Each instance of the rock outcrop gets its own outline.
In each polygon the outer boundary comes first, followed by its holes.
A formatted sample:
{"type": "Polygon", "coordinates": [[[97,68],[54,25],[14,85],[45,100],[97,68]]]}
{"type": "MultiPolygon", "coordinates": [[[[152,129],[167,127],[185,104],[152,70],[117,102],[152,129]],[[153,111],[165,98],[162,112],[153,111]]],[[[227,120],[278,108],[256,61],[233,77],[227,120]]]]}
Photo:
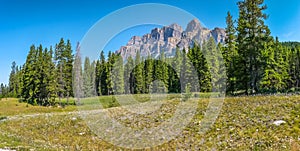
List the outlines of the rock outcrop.
{"type": "Polygon", "coordinates": [[[192,47],[196,41],[200,45],[205,41],[209,40],[210,37],[213,37],[217,43],[224,43],[226,35],[225,30],[221,28],[215,28],[211,30],[202,26],[200,22],[196,18],[195,20],[190,21],[184,31],[181,26],[177,24],[174,24],[160,28],[156,28],[151,31],[151,33],[146,34],[141,37],[137,36],[133,36],[128,42],[126,46],[122,46],[116,53],[120,53],[123,58],[126,59],[130,56],[134,58],[138,50],[139,52],[140,50],[141,56],[146,56],[150,55],[155,58],[158,57],[162,50],[168,58],[174,56],[176,48],[183,49],[183,48],[188,49],[188,47],[192,47]]]}

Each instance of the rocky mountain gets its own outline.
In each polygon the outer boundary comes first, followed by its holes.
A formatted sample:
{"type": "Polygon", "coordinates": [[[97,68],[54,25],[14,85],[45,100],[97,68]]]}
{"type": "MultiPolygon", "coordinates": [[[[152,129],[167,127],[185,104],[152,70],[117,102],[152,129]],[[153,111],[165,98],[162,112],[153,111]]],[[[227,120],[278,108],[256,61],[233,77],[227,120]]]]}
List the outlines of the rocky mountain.
{"type": "Polygon", "coordinates": [[[141,51],[141,56],[146,56],[150,55],[155,58],[158,57],[162,50],[164,51],[167,57],[171,57],[175,55],[175,51],[178,46],[181,49],[185,48],[186,50],[190,45],[190,47],[194,45],[194,41],[201,45],[205,41],[206,41],[211,37],[213,37],[217,43],[224,43],[226,34],[224,29],[220,28],[215,28],[211,30],[202,26],[200,22],[196,18],[195,20],[190,21],[187,26],[185,30],[178,24],[174,24],[160,28],[156,28],[151,31],[151,33],[146,34],[141,37],[137,36],[133,36],[128,42],[125,47],[124,45],[116,52],[121,54],[121,56],[125,59],[132,55],[133,59],[136,55],[137,51],[141,51]]]}

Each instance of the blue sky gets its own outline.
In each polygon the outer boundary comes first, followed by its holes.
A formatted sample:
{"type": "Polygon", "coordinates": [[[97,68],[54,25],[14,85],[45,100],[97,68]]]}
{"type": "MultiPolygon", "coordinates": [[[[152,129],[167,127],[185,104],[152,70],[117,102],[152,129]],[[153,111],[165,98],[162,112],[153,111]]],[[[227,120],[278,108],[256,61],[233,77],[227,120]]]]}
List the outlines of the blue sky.
{"type": "MultiPolygon", "coordinates": [[[[11,65],[14,60],[19,65],[24,64],[30,45],[34,44],[37,45],[42,44],[45,46],[55,45],[61,37],[71,40],[74,48],[77,41],[81,41],[86,32],[101,18],[114,11],[127,6],[144,3],[159,3],[171,5],[182,9],[192,14],[202,21],[208,28],[221,27],[225,27],[225,19],[227,11],[231,11],[234,17],[237,18],[238,12],[236,2],[239,0],[149,0],[133,0],[129,1],[123,0],[99,1],[101,0],[89,1],[63,0],[59,1],[49,0],[0,0],[0,64],[1,70],[0,79],[0,83],[7,83],[11,65]]],[[[300,41],[300,0],[294,0],[284,1],[278,0],[264,0],[268,7],[267,13],[270,15],[266,23],[270,27],[273,36],[278,36],[281,41],[300,41]]],[[[135,30],[128,30],[114,38],[114,43],[111,43],[104,49],[113,51],[126,43],[132,35],[141,35],[149,31],[154,27],[149,25],[142,28],[140,27],[135,30]]],[[[122,24],[122,21],[116,21],[115,24],[122,24]]]]}

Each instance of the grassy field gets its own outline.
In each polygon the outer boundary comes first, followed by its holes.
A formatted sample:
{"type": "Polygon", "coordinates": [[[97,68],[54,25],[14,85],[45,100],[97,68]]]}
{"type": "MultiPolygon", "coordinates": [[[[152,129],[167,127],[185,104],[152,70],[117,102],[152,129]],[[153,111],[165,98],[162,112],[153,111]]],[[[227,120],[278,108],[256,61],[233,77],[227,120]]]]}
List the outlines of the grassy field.
{"type": "MultiPolygon", "coordinates": [[[[153,148],[148,148],[145,150],[189,150],[199,149],[204,150],[290,150],[300,150],[300,96],[254,96],[250,97],[230,97],[226,98],[219,115],[214,125],[204,134],[200,133],[200,123],[204,116],[204,113],[209,103],[209,98],[196,99],[198,106],[197,111],[192,120],[181,133],[174,139],[153,148]],[[283,120],[287,123],[277,126],[272,123],[277,120],[283,120]]],[[[162,122],[170,118],[176,109],[179,100],[176,95],[169,95],[167,96],[156,96],[157,103],[164,100],[164,104],[156,111],[146,116],[133,115],[134,119],[123,118],[126,112],[118,107],[110,108],[119,105],[113,97],[108,96],[97,98],[91,98],[82,100],[82,105],[77,108],[77,106],[55,107],[41,107],[28,105],[25,103],[21,103],[16,99],[2,99],[0,102],[0,149],[6,148],[20,150],[29,150],[29,149],[42,150],[126,150],[125,148],[120,148],[109,143],[103,140],[93,133],[87,124],[78,114],[77,109],[92,110],[102,108],[109,108],[104,110],[113,114],[115,119],[117,119],[128,126],[136,126],[140,128],[159,125],[162,122]]],[[[149,106],[150,96],[144,95],[137,95],[133,97],[140,102],[144,102],[143,106],[149,106]]],[[[122,99],[127,100],[125,95],[122,99]]]]}

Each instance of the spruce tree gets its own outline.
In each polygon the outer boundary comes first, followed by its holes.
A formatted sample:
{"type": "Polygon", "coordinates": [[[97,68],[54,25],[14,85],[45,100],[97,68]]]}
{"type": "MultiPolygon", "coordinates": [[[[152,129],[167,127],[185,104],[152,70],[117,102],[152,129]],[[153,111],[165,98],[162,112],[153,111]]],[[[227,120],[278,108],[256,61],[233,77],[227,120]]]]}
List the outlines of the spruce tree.
{"type": "Polygon", "coordinates": [[[115,61],[115,57],[114,53],[111,53],[111,51],[109,51],[108,56],[108,60],[105,67],[106,79],[106,84],[107,90],[106,94],[108,95],[112,95],[113,93],[112,75],[112,68],[115,61]]]}
{"type": "Polygon", "coordinates": [[[218,52],[215,40],[211,37],[208,42],[207,41],[203,47],[203,51],[205,55],[208,65],[211,77],[212,89],[213,87],[212,91],[219,91],[220,85],[218,85],[222,82],[220,82],[224,76],[225,75],[221,74],[223,72],[221,68],[222,67],[222,63],[220,62],[221,54],[219,53],[218,52]]]}
{"type": "Polygon", "coordinates": [[[227,80],[227,92],[230,92],[232,95],[236,90],[236,66],[238,54],[237,55],[236,44],[236,31],[232,15],[231,15],[229,11],[227,14],[226,21],[227,26],[226,29],[226,35],[227,35],[225,39],[225,47],[222,52],[226,68],[227,80]]]}
{"type": "Polygon", "coordinates": [[[57,83],[58,81],[57,89],[59,100],[60,100],[65,97],[65,88],[66,84],[65,77],[66,76],[64,71],[66,62],[64,55],[65,53],[65,43],[63,38],[61,38],[60,43],[56,45],[55,50],[55,57],[57,77],[57,83]]]}
{"type": "MultiPolygon", "coordinates": [[[[211,78],[209,69],[205,56],[204,56],[200,46],[196,43],[194,43],[194,45],[188,52],[188,57],[191,62],[193,66],[192,66],[196,73],[193,77],[193,78],[197,78],[199,85],[195,84],[191,85],[193,86],[191,90],[192,91],[199,92],[199,91],[203,92],[207,92],[211,91],[211,78]],[[197,74],[197,77],[196,76],[197,74]]],[[[206,45],[206,43],[203,44],[206,45]]]]}
{"type": "Polygon", "coordinates": [[[16,97],[17,95],[17,77],[16,73],[17,75],[16,71],[17,73],[16,68],[17,68],[16,66],[16,62],[13,62],[11,68],[11,72],[9,76],[9,95],[12,97],[16,97]]]}
{"type": "Polygon", "coordinates": [[[73,95],[73,90],[72,85],[73,87],[72,80],[72,71],[73,67],[74,57],[72,53],[72,49],[71,45],[70,40],[67,40],[67,43],[65,47],[64,56],[66,60],[65,69],[64,67],[65,81],[64,79],[65,83],[65,96],[67,97],[67,101],[69,101],[69,97],[72,97],[73,95]]]}
{"type": "Polygon", "coordinates": [[[84,63],[83,80],[83,87],[84,97],[92,97],[94,94],[94,90],[93,75],[93,71],[94,67],[93,69],[94,64],[89,61],[91,60],[87,57],[86,56],[84,63]]]}
{"type": "Polygon", "coordinates": [[[98,88],[99,90],[98,91],[99,95],[106,95],[108,91],[107,88],[107,71],[106,67],[107,69],[107,64],[105,60],[104,52],[102,51],[101,50],[100,59],[100,66],[98,71],[99,79],[99,88],[98,88]]]}
{"type": "Polygon", "coordinates": [[[91,64],[90,68],[91,76],[92,89],[91,93],[92,91],[92,96],[97,96],[96,86],[95,88],[96,85],[95,84],[96,71],[95,73],[96,69],[95,71],[96,65],[96,61],[93,61],[91,64]]]}
{"type": "Polygon", "coordinates": [[[284,92],[288,87],[287,88],[290,77],[288,73],[288,66],[289,68],[288,59],[288,51],[284,49],[282,45],[280,43],[278,39],[278,37],[276,37],[273,48],[274,50],[274,64],[273,66],[275,71],[278,76],[277,75],[277,80],[278,82],[274,84],[274,88],[278,91],[284,92]]]}
{"type": "Polygon", "coordinates": [[[267,19],[267,15],[262,12],[267,8],[265,4],[263,6],[264,0],[245,0],[238,3],[239,9],[239,15],[237,31],[238,31],[237,40],[237,45],[239,57],[238,60],[238,65],[237,69],[240,69],[237,75],[237,83],[240,83],[239,89],[244,91],[246,94],[259,92],[259,82],[262,76],[264,67],[262,65],[262,52],[265,48],[266,44],[268,44],[270,40],[270,31],[268,27],[263,23],[267,19]]]}
{"type": "Polygon", "coordinates": [[[181,92],[180,80],[180,76],[182,63],[182,55],[181,50],[177,47],[176,49],[174,58],[172,60],[172,67],[174,71],[173,73],[171,69],[169,69],[170,73],[169,78],[170,79],[169,82],[169,88],[170,92],[179,93],[181,92]]]}
{"type": "Polygon", "coordinates": [[[29,54],[28,54],[25,65],[24,66],[23,82],[22,95],[25,101],[30,104],[34,104],[35,103],[35,99],[33,98],[37,97],[35,95],[35,83],[36,69],[35,69],[37,50],[36,50],[34,45],[33,44],[30,48],[29,54]]]}
{"type": "MultiPolygon", "coordinates": [[[[273,48],[274,47],[267,47],[270,49],[264,49],[263,53],[262,54],[264,58],[263,60],[264,60],[265,65],[263,77],[260,82],[261,91],[269,91],[276,92],[276,90],[277,84],[281,84],[281,80],[279,76],[278,72],[276,72],[277,62],[276,64],[275,57],[275,52],[273,48]]],[[[270,45],[272,44],[267,44],[270,45]]]]}
{"type": "MultiPolygon", "coordinates": [[[[199,87],[200,92],[210,92],[212,87],[211,80],[211,75],[209,65],[207,62],[206,57],[205,58],[204,53],[200,46],[196,45],[195,49],[196,51],[195,55],[198,56],[197,66],[195,66],[197,70],[198,74],[199,83],[200,89],[199,87]]],[[[206,43],[202,44],[205,45],[206,43]]]]}
{"type": "Polygon", "coordinates": [[[289,74],[290,78],[289,87],[291,90],[292,91],[294,91],[298,89],[300,80],[299,77],[300,72],[299,68],[300,62],[300,50],[295,47],[290,47],[289,54],[289,74]]]}
{"type": "Polygon", "coordinates": [[[165,56],[164,51],[161,51],[160,55],[159,56],[159,60],[155,60],[154,67],[154,77],[153,75],[155,82],[154,80],[153,87],[153,92],[156,93],[162,93],[167,92],[168,88],[168,78],[167,80],[168,74],[168,66],[166,64],[165,60],[165,56]]]}
{"type": "Polygon", "coordinates": [[[50,50],[48,52],[46,51],[44,52],[45,54],[46,67],[45,65],[46,70],[45,71],[47,76],[46,77],[47,80],[46,87],[48,102],[50,105],[54,105],[56,97],[57,97],[56,91],[57,89],[57,81],[55,69],[55,65],[53,61],[53,56],[54,52],[53,51],[52,46],[50,46],[50,50]]]}
{"type": "Polygon", "coordinates": [[[143,69],[144,73],[145,77],[144,75],[145,88],[145,92],[143,93],[150,93],[150,90],[152,90],[153,73],[154,72],[153,70],[154,66],[153,62],[154,63],[153,59],[151,59],[150,53],[145,61],[144,71],[143,69]]]}
{"type": "Polygon", "coordinates": [[[124,82],[125,94],[134,94],[134,71],[133,73],[134,65],[134,61],[130,55],[127,60],[127,63],[125,64],[124,71],[124,82]]]}
{"type": "Polygon", "coordinates": [[[74,63],[73,70],[73,87],[74,97],[76,98],[77,104],[81,102],[78,101],[84,96],[83,90],[83,86],[82,69],[82,64],[80,50],[80,45],[81,44],[77,43],[76,52],[74,63]]]}
{"type": "Polygon", "coordinates": [[[143,84],[144,86],[143,77],[143,67],[141,58],[140,53],[140,52],[138,49],[135,60],[134,76],[134,92],[135,94],[139,94],[143,92],[143,84]]]}
{"type": "Polygon", "coordinates": [[[99,58],[96,62],[95,73],[95,87],[97,95],[98,96],[100,96],[101,89],[100,88],[100,77],[101,71],[100,73],[101,67],[100,61],[99,58]]]}
{"type": "Polygon", "coordinates": [[[1,83],[0,88],[0,100],[5,97],[5,88],[3,83],[1,83]]]}
{"type": "Polygon", "coordinates": [[[116,55],[115,62],[113,65],[112,73],[112,77],[113,81],[112,80],[114,94],[124,94],[125,90],[124,89],[124,72],[123,61],[122,56],[118,55],[116,55]]]}
{"type": "Polygon", "coordinates": [[[296,53],[296,86],[295,86],[298,92],[300,89],[299,90],[300,84],[300,46],[296,46],[298,47],[295,47],[296,53]]]}
{"type": "Polygon", "coordinates": [[[182,92],[187,92],[187,90],[191,90],[190,89],[189,85],[190,86],[193,84],[191,83],[193,79],[192,80],[193,75],[192,68],[192,64],[190,62],[185,49],[183,49],[182,54],[183,52],[182,59],[182,63],[180,75],[181,87],[182,92]]]}
{"type": "Polygon", "coordinates": [[[19,98],[23,97],[22,96],[23,80],[22,82],[23,78],[23,75],[24,71],[22,67],[20,66],[19,65],[19,70],[17,67],[18,71],[17,69],[17,89],[16,87],[17,91],[16,89],[17,93],[17,97],[19,98]]]}
{"type": "MultiPolygon", "coordinates": [[[[37,79],[36,80],[35,92],[37,97],[37,104],[40,105],[45,105],[47,104],[46,100],[47,96],[47,91],[46,86],[47,82],[46,72],[47,71],[46,66],[46,61],[44,56],[43,49],[42,45],[41,44],[38,48],[37,64],[36,65],[37,71],[36,75],[37,79]]],[[[48,53],[47,51],[46,49],[46,53],[48,53]]]]}
{"type": "Polygon", "coordinates": [[[168,90],[168,84],[169,80],[168,82],[169,76],[168,67],[167,60],[165,56],[165,54],[163,50],[160,55],[161,67],[160,65],[162,72],[162,81],[164,84],[165,90],[163,91],[167,92],[168,90]]]}
{"type": "Polygon", "coordinates": [[[2,100],[2,98],[6,98],[7,100],[9,89],[6,84],[5,86],[3,83],[1,83],[0,90],[0,100],[2,100]]]}
{"type": "MultiPolygon", "coordinates": [[[[187,55],[188,58],[191,63],[192,67],[191,65],[192,69],[196,70],[199,70],[199,63],[198,63],[199,61],[197,51],[198,47],[196,43],[193,44],[195,45],[191,48],[189,48],[187,55]]],[[[192,89],[191,85],[188,86],[190,90],[188,91],[191,91],[198,92],[200,88],[201,87],[197,87],[197,84],[193,84],[194,87],[192,89]]],[[[197,76],[198,79],[200,77],[199,72],[200,71],[197,71],[196,75],[194,75],[192,76],[195,77],[197,76]]],[[[200,80],[197,81],[200,85],[199,81],[200,80]]]]}
{"type": "Polygon", "coordinates": [[[221,52],[223,52],[224,48],[221,43],[218,43],[217,47],[217,51],[216,56],[218,64],[217,68],[217,73],[218,79],[216,85],[217,83],[217,88],[219,93],[225,94],[226,92],[227,84],[226,86],[227,78],[228,80],[226,69],[227,71],[226,64],[226,63],[221,52]]]}

